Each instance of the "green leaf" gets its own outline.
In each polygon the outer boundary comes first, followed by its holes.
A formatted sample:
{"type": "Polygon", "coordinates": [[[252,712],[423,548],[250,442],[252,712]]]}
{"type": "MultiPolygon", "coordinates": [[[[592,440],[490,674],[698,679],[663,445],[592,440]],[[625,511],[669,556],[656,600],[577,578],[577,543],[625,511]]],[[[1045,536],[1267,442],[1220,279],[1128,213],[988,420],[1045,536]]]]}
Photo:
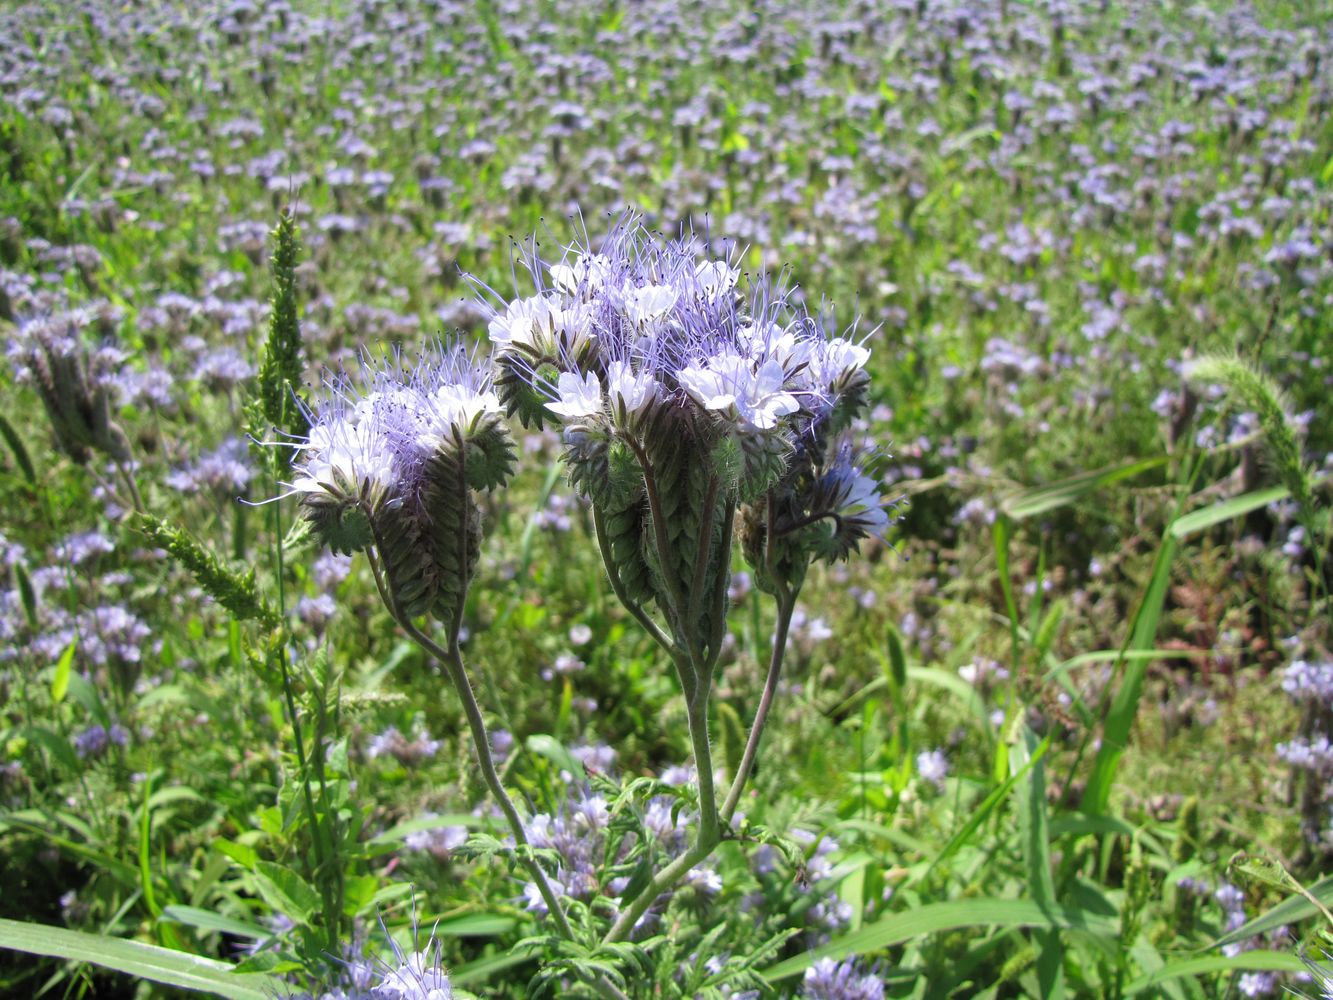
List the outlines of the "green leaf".
{"type": "Polygon", "coordinates": [[[15,429],[7,419],[0,413],[0,436],[3,436],[14,457],[16,463],[30,486],[36,487],[37,482],[34,467],[25,445],[15,429]]]}
{"type": "Polygon", "coordinates": [[[1083,472],[1047,485],[1020,490],[1001,500],[1000,506],[1003,513],[1015,520],[1023,520],[1067,505],[1094,491],[1166,464],[1166,457],[1157,457],[1099,470],[1083,472]]]}
{"type": "Polygon", "coordinates": [[[1256,950],[1242,953],[1232,957],[1221,956],[1187,959],[1168,963],[1158,970],[1131,982],[1124,987],[1123,996],[1129,996],[1150,989],[1167,980],[1189,976],[1205,975],[1210,973],[1248,970],[1259,971],[1299,972],[1306,971],[1306,965],[1296,956],[1288,953],[1256,950]]]}
{"type": "MultiPolygon", "coordinates": [[[[1221,947],[1254,936],[1265,933],[1279,926],[1297,922],[1316,914],[1317,909],[1310,901],[1302,896],[1292,896],[1235,930],[1216,940],[1211,947],[1221,947]]],[[[1328,876],[1309,888],[1308,892],[1324,906],[1333,906],[1333,876],[1328,876]]]]}
{"type": "Polygon", "coordinates": [[[68,741],[58,734],[44,727],[30,726],[19,730],[20,735],[31,742],[42,746],[63,766],[72,772],[78,772],[81,768],[79,758],[68,741]]]}
{"type": "Polygon", "coordinates": [[[1100,650],[1079,654],[1048,669],[1044,677],[1044,681],[1053,681],[1076,668],[1097,662],[1203,658],[1212,655],[1212,650],[1187,650],[1154,648],[1142,650],[1100,650]]]}
{"type": "MultiPolygon", "coordinates": [[[[1119,761],[1127,745],[1146,673],[1147,660],[1121,660],[1124,667],[1103,727],[1103,736],[1082,801],[1083,812],[1102,813],[1106,810],[1119,761]]],[[[1168,532],[1158,551],[1149,584],[1136,613],[1126,648],[1131,651],[1153,648],[1171,576],[1171,566],[1176,547],[1176,540],[1168,532]]]]}
{"type": "Polygon", "coordinates": [[[984,722],[989,718],[989,710],[975,687],[964,682],[957,674],[926,667],[908,667],[908,679],[916,683],[939,687],[957,696],[976,717],[984,722]]]}
{"type": "Polygon", "coordinates": [[[582,765],[569,751],[564,745],[552,736],[547,734],[534,734],[526,740],[526,746],[529,751],[552,761],[559,768],[570,773],[576,782],[585,780],[586,776],[582,765]]]}
{"type": "Polygon", "coordinates": [[[1184,540],[1192,535],[1224,522],[1237,518],[1289,497],[1289,491],[1284,487],[1274,487],[1230,498],[1175,519],[1169,527],[1169,533],[1175,540],[1184,540]]]}
{"type": "Polygon", "coordinates": [[[518,926],[518,920],[513,917],[494,914],[478,913],[447,920],[430,923],[432,933],[439,937],[488,937],[506,933],[518,926]]]}
{"type": "Polygon", "coordinates": [[[118,971],[139,979],[237,1000],[268,1000],[283,993],[284,985],[280,980],[267,976],[236,974],[227,963],[134,941],[85,933],[48,925],[0,919],[0,946],[29,954],[79,961],[118,971]]]}
{"type": "Polygon", "coordinates": [[[452,984],[475,984],[484,983],[494,974],[536,958],[540,952],[535,946],[521,942],[509,951],[455,967],[449,977],[452,984]]]}
{"type": "Polygon", "coordinates": [[[1025,763],[994,788],[986,797],[962,827],[958,830],[925,870],[921,872],[919,878],[913,878],[912,882],[923,881],[937,867],[964,846],[974,833],[986,820],[1000,803],[1008,796],[1015,786],[1044,755],[1049,748],[1051,736],[1049,735],[1032,753],[1025,763]]]}
{"type": "Polygon", "coordinates": [[[189,926],[203,931],[225,933],[257,940],[267,939],[273,936],[273,932],[260,926],[200,908],[183,905],[170,905],[164,908],[159,920],[189,926]]]}
{"type": "Polygon", "coordinates": [[[891,623],[887,626],[886,637],[889,670],[888,677],[896,687],[896,694],[900,695],[905,690],[907,683],[907,667],[905,654],[900,634],[895,626],[891,623]]]}
{"type": "Polygon", "coordinates": [[[775,982],[798,975],[820,958],[827,957],[837,960],[847,956],[867,954],[942,931],[973,927],[993,927],[1006,929],[1028,927],[1075,929],[1103,936],[1114,936],[1117,926],[1107,919],[1060,907],[1043,907],[1031,900],[1011,900],[979,897],[949,900],[890,915],[814,950],[776,964],[763,972],[767,982],[775,982]]]}
{"type": "Polygon", "coordinates": [[[418,818],[400,823],[371,839],[370,844],[391,844],[400,842],[413,833],[449,826],[464,826],[470,829],[491,829],[494,824],[485,817],[480,817],[470,814],[450,814],[418,818]]]}
{"type": "Polygon", "coordinates": [[[77,639],[70,642],[62,653],[56,665],[51,687],[51,698],[57,704],[63,701],[68,691],[73,661],[77,647],[77,639]]]}
{"type": "Polygon", "coordinates": [[[213,847],[248,871],[253,871],[258,861],[258,854],[252,847],[223,838],[219,838],[214,841],[213,847]]]}
{"type": "Polygon", "coordinates": [[[109,730],[113,724],[109,714],[101,699],[96,687],[79,673],[71,672],[67,682],[69,696],[77,702],[100,724],[105,728],[109,730]]]}
{"type": "Polygon", "coordinates": [[[314,913],[321,907],[317,892],[298,874],[289,868],[272,862],[260,860],[255,863],[254,872],[257,889],[269,904],[298,923],[309,925],[314,913]]]}
{"type": "MultiPolygon", "coordinates": [[[[1056,894],[1051,863],[1049,821],[1046,798],[1043,752],[1048,744],[1039,742],[1027,725],[1021,725],[1014,741],[1010,761],[1016,778],[1027,770],[1028,780],[1019,784],[1016,796],[1021,838],[1030,898],[1043,908],[1056,906],[1056,894]]],[[[1057,930],[1040,930],[1033,934],[1038,951],[1037,972],[1041,996],[1056,998],[1065,996],[1063,969],[1063,947],[1057,930]]]]}

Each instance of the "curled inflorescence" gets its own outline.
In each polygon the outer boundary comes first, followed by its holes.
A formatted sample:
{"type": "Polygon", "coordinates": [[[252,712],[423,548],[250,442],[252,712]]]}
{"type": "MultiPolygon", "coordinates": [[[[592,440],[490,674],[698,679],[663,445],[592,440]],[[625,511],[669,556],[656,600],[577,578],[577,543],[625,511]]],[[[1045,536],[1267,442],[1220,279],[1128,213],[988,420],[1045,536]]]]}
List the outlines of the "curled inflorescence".
{"type": "Polygon", "coordinates": [[[333,551],[349,553],[375,545],[394,601],[405,616],[431,613],[453,622],[477,562],[481,532],[480,513],[474,492],[500,487],[511,476],[515,455],[487,370],[460,347],[438,345],[408,371],[398,357],[363,366],[359,379],[337,379],[328,400],[311,416],[308,437],[294,446],[298,452],[292,491],[300,496],[302,513],[333,551]]]}
{"type": "Polygon", "coordinates": [[[861,342],[828,333],[824,323],[799,305],[789,289],[764,279],[751,282],[728,260],[709,257],[698,238],[661,239],[630,218],[616,225],[598,251],[576,244],[551,263],[531,252],[525,259],[536,293],[494,307],[488,329],[496,356],[496,391],[506,411],[532,427],[554,418],[563,424],[565,451],[573,482],[593,503],[611,572],[631,601],[655,602],[678,634],[708,634],[716,625],[716,603],[702,595],[724,594],[733,521],[738,509],[744,549],[763,588],[798,587],[810,560],[843,558],[869,535],[882,535],[890,521],[879,488],[844,435],[868,402],[867,349],[861,342]]]}

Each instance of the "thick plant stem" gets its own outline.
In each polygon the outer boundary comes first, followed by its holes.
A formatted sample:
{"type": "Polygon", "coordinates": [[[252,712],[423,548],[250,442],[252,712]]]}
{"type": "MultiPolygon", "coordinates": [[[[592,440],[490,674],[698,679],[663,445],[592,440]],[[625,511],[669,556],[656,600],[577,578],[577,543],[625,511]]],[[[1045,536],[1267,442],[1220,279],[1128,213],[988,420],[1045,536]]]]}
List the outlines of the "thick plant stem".
{"type": "Polygon", "coordinates": [[[766,681],[743,754],[721,812],[722,823],[729,823],[736,810],[750,772],[755,761],[769,711],[773,702],[784,658],[788,632],[795,605],[795,594],[784,587],[779,595],[776,627],[766,681]]]}
{"type": "Polygon", "coordinates": [[[720,829],[716,791],[714,785],[707,719],[708,699],[711,689],[711,683],[706,682],[699,685],[696,697],[687,701],[687,714],[698,777],[700,812],[700,827],[698,838],[700,842],[709,841],[716,843],[720,838],[720,829]]]}
{"type": "Polygon", "coordinates": [[[640,919],[660,895],[672,887],[695,866],[707,858],[718,842],[716,836],[710,841],[704,838],[701,831],[700,839],[689,849],[656,874],[647,886],[620,915],[603,940],[603,944],[610,944],[626,939],[640,919]]]}

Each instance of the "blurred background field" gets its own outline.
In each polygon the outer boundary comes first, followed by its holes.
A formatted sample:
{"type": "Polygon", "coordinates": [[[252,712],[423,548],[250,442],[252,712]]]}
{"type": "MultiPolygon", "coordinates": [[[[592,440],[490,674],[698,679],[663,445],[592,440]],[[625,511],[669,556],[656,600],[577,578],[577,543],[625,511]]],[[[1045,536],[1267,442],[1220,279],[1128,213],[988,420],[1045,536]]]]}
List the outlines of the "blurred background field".
{"type": "MultiPolygon", "coordinates": [[[[535,234],[544,252],[603,232],[628,209],[671,236],[687,228],[750,273],[788,271],[805,302],[872,348],[873,437],[888,492],[907,500],[887,543],[808,582],[746,816],[805,852],[728,842],[665,913],[642,995],[975,996],[1278,996],[1289,986],[1317,995],[1297,955],[1317,957],[1328,923],[1292,885],[1319,888],[1333,848],[1328,476],[1333,470],[1333,9],[1324,3],[844,2],[398,2],[113,4],[0,4],[0,334],[4,340],[0,627],[0,915],[223,959],[319,992],[345,969],[327,957],[387,954],[386,937],[434,927],[456,986],[487,996],[530,996],[539,965],[534,908],[504,864],[463,850],[468,830],[493,830],[455,696],[382,610],[365,563],[308,548],[275,565],[273,509],[240,505],[279,494],[244,437],[269,317],[271,229],[289,208],[304,242],[296,276],[309,384],[380,346],[422,347],[442,332],[485,343],[485,312],[469,273],[504,297],[516,294],[515,245],[535,234]],[[291,621],[300,754],[282,680],[263,670],[265,631],[234,620],[129,522],[123,471],[58,449],[40,402],[31,347],[54,321],[78,343],[120,429],[143,503],[244,569],[291,621]],[[1224,380],[1185,378],[1190,361],[1233,354],[1277,387],[1300,461],[1276,461],[1261,406],[1224,380]],[[336,842],[320,846],[299,797],[314,771],[336,842]],[[806,971],[824,955],[856,959],[839,982],[806,971]]],[[[509,782],[533,814],[561,815],[586,774],[678,780],[689,755],[682,702],[666,663],[609,592],[586,508],[561,475],[557,434],[517,432],[524,472],[488,503],[483,562],[466,611],[467,649],[509,782]]],[[[724,760],[762,685],[773,619],[738,560],[714,726],[724,760]]],[[[174,996],[91,965],[0,951],[0,989],[14,996],[174,996]]]]}

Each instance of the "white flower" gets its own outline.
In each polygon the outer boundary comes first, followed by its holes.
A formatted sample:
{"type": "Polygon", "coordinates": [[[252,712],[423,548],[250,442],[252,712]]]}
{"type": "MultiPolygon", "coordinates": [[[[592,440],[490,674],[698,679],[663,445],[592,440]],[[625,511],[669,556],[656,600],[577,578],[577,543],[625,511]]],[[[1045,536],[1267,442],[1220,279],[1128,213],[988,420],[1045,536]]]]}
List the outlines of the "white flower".
{"type": "Polygon", "coordinates": [[[577,293],[579,281],[574,268],[563,264],[552,264],[549,268],[549,273],[553,287],[563,294],[572,295],[577,293]]]}
{"type": "Polygon", "coordinates": [[[835,338],[820,345],[811,355],[808,382],[815,392],[837,392],[846,388],[846,380],[856,372],[864,368],[870,356],[869,349],[843,338],[835,338]]]}
{"type": "Polygon", "coordinates": [[[629,363],[624,361],[614,361],[609,365],[607,375],[607,389],[613,416],[619,424],[623,425],[632,417],[639,415],[657,400],[659,392],[659,385],[650,373],[644,372],[636,374],[629,363]]]}
{"type": "Polygon", "coordinates": [[[595,373],[590,372],[585,375],[565,372],[560,374],[557,385],[560,398],[557,402],[548,403],[546,407],[559,415],[568,419],[575,419],[594,415],[600,412],[602,403],[600,382],[595,373]]]}
{"type": "Polygon", "coordinates": [[[685,391],[707,409],[728,412],[744,430],[770,430],[776,426],[780,418],[800,408],[796,398],[784,389],[786,374],[781,364],[774,360],[764,361],[756,372],[748,360],[734,353],[726,353],[708,359],[704,367],[692,365],[680,371],[678,378],[685,391]]]}
{"type": "Polygon", "coordinates": [[[594,295],[600,291],[611,269],[611,261],[602,254],[590,254],[579,257],[573,265],[555,264],[549,267],[550,278],[556,290],[567,295],[577,295],[582,285],[587,294],[594,295]]]}
{"type": "Polygon", "coordinates": [[[303,474],[291,484],[296,493],[315,495],[321,494],[338,503],[368,502],[372,508],[387,499],[398,483],[399,475],[393,447],[388,438],[369,420],[354,422],[338,419],[311,427],[307,442],[300,446],[305,455],[299,471],[303,474]]]}
{"type": "Polygon", "coordinates": [[[502,352],[522,347],[536,347],[541,331],[551,328],[550,316],[552,309],[557,307],[543,296],[533,296],[510,303],[503,314],[497,316],[488,323],[488,331],[491,342],[502,352]]]}
{"type": "Polygon", "coordinates": [[[550,339],[545,346],[547,351],[564,355],[578,356],[589,341],[595,338],[592,327],[594,315],[593,309],[588,303],[577,302],[565,308],[552,309],[549,315],[550,339]]]}
{"type": "Polygon", "coordinates": [[[695,277],[706,300],[713,301],[736,286],[740,274],[739,270],[720,260],[700,262],[695,268],[695,277]]]}
{"type": "Polygon", "coordinates": [[[428,449],[435,449],[468,436],[475,428],[480,417],[488,413],[498,413],[502,409],[496,393],[489,390],[480,392],[468,386],[445,384],[423,398],[422,431],[416,439],[421,446],[428,449]]]}
{"type": "Polygon", "coordinates": [[[828,342],[823,351],[823,364],[826,371],[835,371],[845,374],[864,367],[871,354],[869,349],[843,338],[834,338],[828,342]]]}
{"type": "Polygon", "coordinates": [[[384,1000],[452,1000],[453,994],[447,975],[437,961],[429,958],[425,953],[416,952],[404,959],[398,968],[390,970],[371,991],[371,995],[384,1000]]]}
{"type": "Polygon", "coordinates": [[[854,521],[858,528],[866,533],[882,537],[890,523],[890,519],[879,491],[879,484],[870,477],[860,474],[858,470],[853,470],[853,475],[843,484],[846,491],[842,506],[838,512],[844,519],[854,521]]]}
{"type": "Polygon", "coordinates": [[[651,324],[661,319],[674,307],[679,297],[679,291],[673,286],[655,284],[628,290],[625,296],[625,313],[630,322],[635,326],[651,324]]]}

